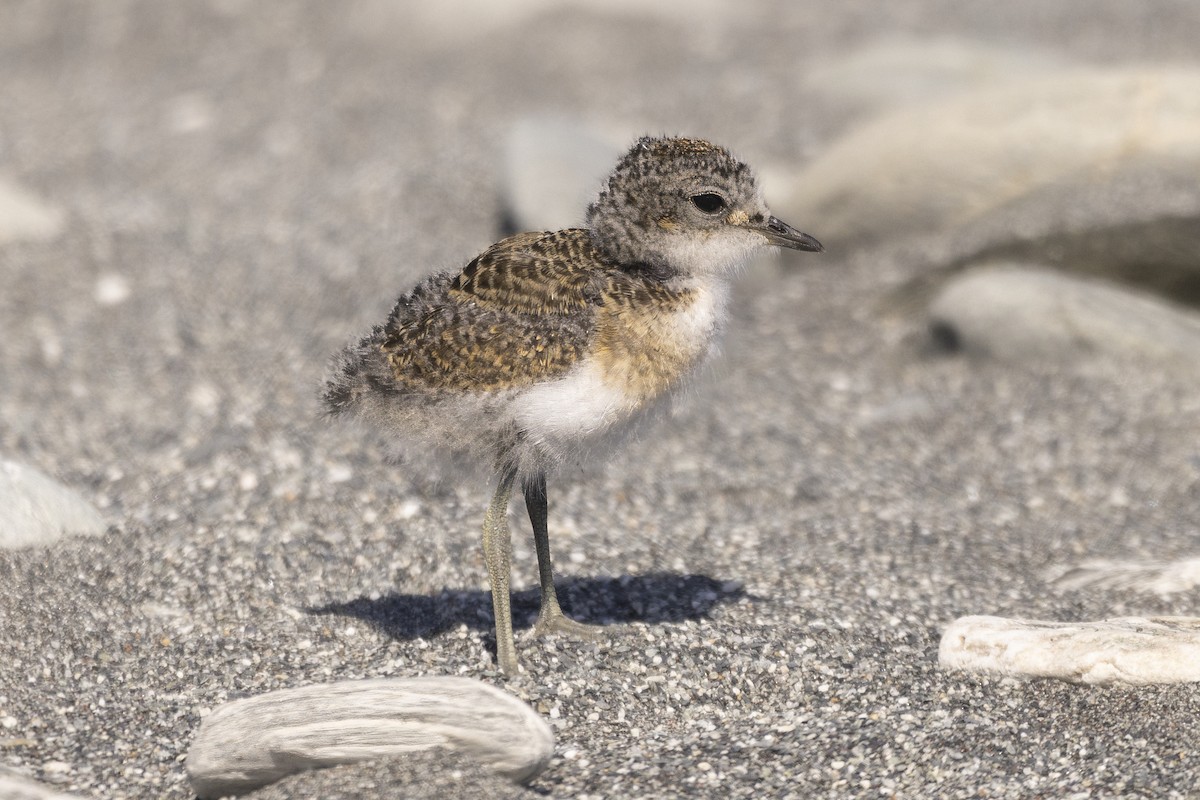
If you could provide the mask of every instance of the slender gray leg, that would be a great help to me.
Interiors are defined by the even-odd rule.
[[[541,590],[541,601],[539,617],[535,630],[538,635],[553,632],[559,632],[582,638],[597,638],[600,634],[598,628],[569,619],[561,611],[553,582],[553,574],[548,535],[548,506],[545,473],[538,473],[523,482],[523,492],[530,520],[533,528],[535,545],[538,561]]]
[[[507,511],[516,472],[510,469],[501,474],[495,493],[484,519],[483,530],[483,543],[484,557],[490,580],[494,613],[498,665],[505,674],[514,675],[519,671],[515,648],[511,612],[510,589],[511,563],[511,536],[507,521]]]

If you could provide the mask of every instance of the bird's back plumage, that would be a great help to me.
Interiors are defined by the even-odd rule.
[[[516,389],[561,375],[584,356],[590,339],[599,283],[606,264],[596,254],[585,231],[519,234],[493,245],[448,281],[439,280],[435,291],[415,302],[403,298],[392,311],[379,345],[391,366],[392,379],[414,392],[453,391],[488,392]]]
[[[456,273],[439,273],[426,279],[396,303],[386,323],[340,352],[323,396],[330,412],[356,414],[406,439],[493,469],[506,450],[518,466],[545,466],[572,454],[571,438],[586,446],[589,433],[602,433],[619,413],[664,392],[686,369],[688,360],[668,337],[655,335],[663,314],[673,314],[693,296],[694,290],[672,285],[673,273],[642,264],[622,265],[604,257],[586,228],[518,234],[493,245]],[[555,397],[553,390],[530,394],[529,390],[568,380],[574,373],[574,387],[602,405],[595,425],[575,436],[537,437],[536,422],[512,406],[519,398],[537,414]]]

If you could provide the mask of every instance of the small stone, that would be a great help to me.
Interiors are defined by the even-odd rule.
[[[1056,568],[1047,576],[1051,583],[1061,590],[1078,590],[1090,587],[1112,589],[1130,589],[1165,595],[1188,591],[1200,585],[1200,557],[1166,562],[1138,562],[1103,560],[1093,560],[1076,565]]]
[[[420,513],[422,507],[420,501],[410,498],[404,500],[398,504],[394,513],[395,518],[403,521],[412,519]]]
[[[984,41],[947,37],[925,38],[885,36],[821,62],[805,72],[805,87],[843,105],[849,105],[865,111],[878,111],[892,107],[903,107],[969,91],[987,90],[1000,83],[1021,79],[1042,78],[1053,70],[1061,70],[1066,64],[1054,54],[1027,48],[999,47]]]
[[[945,286],[932,304],[929,313],[933,335],[944,345],[1019,363],[1033,359],[1068,361],[1093,354],[1169,364],[1186,368],[1200,367],[1200,315],[1149,296],[1103,282],[1073,277],[1047,270],[1011,265],[991,265],[965,273]],[[1119,505],[1120,494],[1113,495]]]
[[[348,15],[350,23],[359,35],[393,37],[397,25],[418,32],[425,46],[460,48],[503,36],[504,31],[534,29],[550,8],[564,12],[575,6],[582,6],[590,13],[584,20],[592,23],[595,14],[625,22],[631,19],[648,24],[661,20],[677,26],[682,18],[703,24],[715,32],[726,30],[733,7],[718,0],[662,0],[650,4],[642,0],[615,0],[556,3],[551,0],[510,0],[500,3],[489,0],[449,0],[428,4],[397,3],[392,0],[377,0],[353,6],[354,12]]]
[[[113,306],[125,302],[130,296],[132,291],[128,280],[120,274],[112,273],[101,276],[96,283],[94,293],[94,298],[99,305],[106,306]]]
[[[76,492],[32,468],[15,462],[0,460],[0,549],[50,544],[65,535],[98,535],[106,530],[106,523],[97,511]]]
[[[327,481],[332,484],[343,483],[352,479],[354,474],[352,467],[346,464],[329,464],[326,473]]]
[[[939,663],[946,668],[1030,678],[1054,678],[1075,683],[1140,685],[1200,681],[1200,617],[1117,618],[1096,622],[1055,622],[1013,619],[988,616],[970,616],[954,621],[943,634],[939,650]]]
[[[213,104],[204,95],[193,93],[186,93],[173,98],[168,106],[166,117],[166,128],[173,133],[180,134],[194,133],[202,131],[212,126],[215,116],[215,110]]]
[[[1193,69],[1147,66],[1105,69],[1072,69],[952,95],[936,102],[905,105],[853,130],[829,147],[791,182],[792,196],[775,201],[783,219],[820,221],[821,240],[832,251],[885,241],[892,247],[899,238],[925,232],[945,233],[1045,187],[1066,181],[1081,188],[1076,194],[1102,193],[1114,173],[1163,167],[1180,175],[1194,175],[1200,167],[1200,139],[1195,133],[1200,122],[1200,73]]]
[[[206,716],[188,754],[188,775],[198,796],[211,798],[244,793],[297,771],[401,755],[407,752],[439,747],[462,752],[517,782],[527,781],[544,769],[553,753],[553,735],[548,725],[522,701],[492,686],[467,678],[435,677],[427,678],[348,681],[278,691],[225,704]]]
[[[0,180],[0,246],[9,242],[28,241],[48,241],[58,237],[64,229],[64,213],[59,209],[46,204],[19,186]]]
[[[60,365],[65,351],[61,335],[56,324],[45,316],[37,315],[30,321],[30,328],[37,338],[43,362],[45,366],[53,368]]]
[[[0,798],[7,800],[79,800],[78,796],[61,793],[52,788],[29,780],[0,766]]]
[[[192,385],[187,394],[188,401],[192,408],[206,416],[212,416],[219,410],[222,397],[220,389],[208,382],[199,382]]]
[[[604,140],[578,122],[556,117],[525,117],[516,122],[510,130],[506,150],[504,196],[509,225],[514,231],[553,230],[580,226],[583,221],[583,212],[622,151],[619,146]]]

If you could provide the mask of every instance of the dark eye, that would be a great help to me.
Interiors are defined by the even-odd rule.
[[[725,210],[726,206],[726,201],[721,195],[714,193],[701,193],[690,198],[692,203],[702,212],[708,214],[716,214]]]

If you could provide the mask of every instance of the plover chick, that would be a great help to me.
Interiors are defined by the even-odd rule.
[[[586,214],[586,227],[515,235],[494,244],[459,271],[432,275],[399,300],[385,323],[337,355],[322,397],[331,413],[356,415],[405,441],[484,466],[495,474],[496,488],[483,523],[483,550],[492,590],[498,664],[509,675],[517,671],[509,592],[511,544],[506,512],[514,484],[520,481],[533,530],[540,577],[541,607],[535,630],[589,636],[594,629],[563,616],[554,588],[548,536],[546,473],[608,439],[680,387],[709,353],[725,320],[730,279],[758,253],[769,246],[820,252],[820,242],[771,216],[750,168],[721,147],[699,139],[644,137],[620,160]]]

